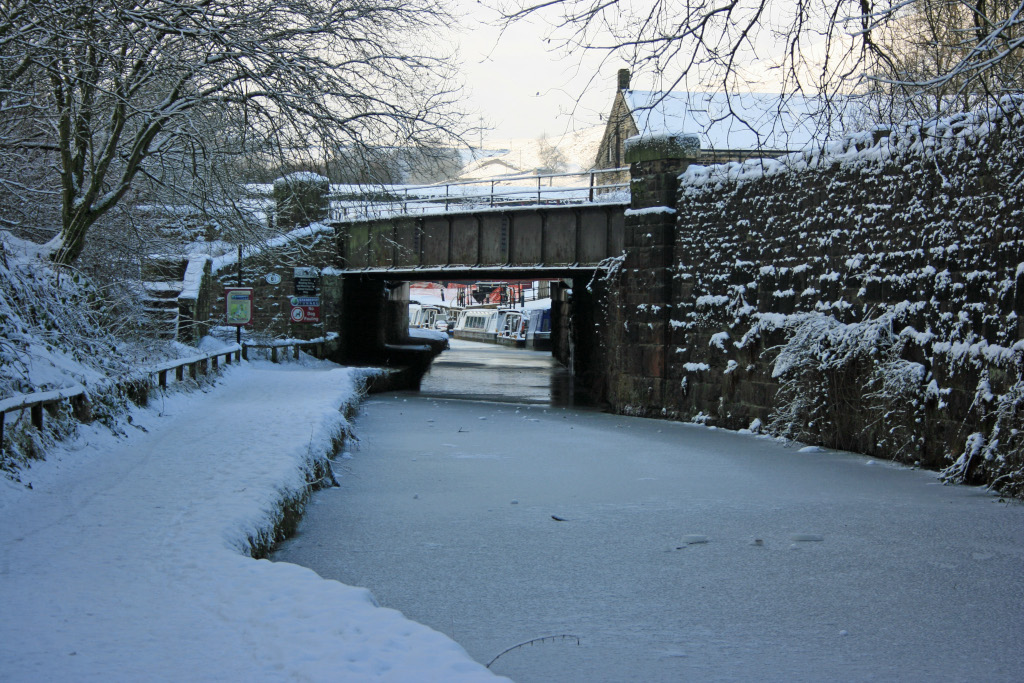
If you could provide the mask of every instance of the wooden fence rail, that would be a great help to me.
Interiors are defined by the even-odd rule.
[[[311,340],[282,340],[262,342],[243,342],[242,349],[242,356],[243,360],[249,360],[249,349],[269,349],[271,361],[275,363],[279,362],[279,356],[288,357],[289,355],[298,360],[301,349],[305,349],[316,358],[323,358],[325,346],[328,342],[328,337]]]
[[[78,385],[51,391],[31,393],[0,400],[0,456],[4,451],[4,428],[6,413],[29,410],[32,424],[36,429],[42,431],[44,424],[44,407],[66,400],[70,401],[74,414],[81,419],[88,414],[88,388]],[[143,376],[156,377],[158,385],[162,388],[166,387],[168,373],[174,370],[176,381],[182,381],[187,367],[190,378],[195,379],[200,375],[209,373],[211,363],[214,370],[218,369],[221,357],[229,365],[233,360],[240,361],[243,349],[236,344],[217,351],[184,359],[178,359],[148,368],[141,373]],[[118,383],[129,381],[122,379]]]

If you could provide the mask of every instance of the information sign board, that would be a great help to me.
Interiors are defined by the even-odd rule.
[[[293,323],[320,323],[320,298],[317,296],[295,296],[290,299],[291,307],[290,318]]]
[[[226,325],[233,326],[243,326],[251,324],[253,308],[253,287],[226,287],[225,292],[225,317]]]
[[[313,267],[296,267],[294,270],[294,292],[296,296],[301,296],[306,297],[319,295],[320,291],[320,274],[317,268]]]

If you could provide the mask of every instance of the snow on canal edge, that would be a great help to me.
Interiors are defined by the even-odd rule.
[[[251,539],[270,534],[280,517],[281,502],[302,496],[312,461],[330,456],[335,438],[347,425],[343,408],[358,401],[361,371],[310,361],[301,366],[252,363],[228,369],[213,392],[169,393],[136,410],[119,436],[99,425],[82,426],[77,439],[21,475],[31,490],[0,478],[0,599],[5,617],[0,623],[0,678],[7,680],[347,680],[494,680],[493,676],[451,639],[378,604],[368,591],[321,578],[309,569],[247,557]]]

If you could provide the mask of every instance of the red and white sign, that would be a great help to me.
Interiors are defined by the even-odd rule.
[[[291,307],[290,318],[293,323],[320,323],[320,298],[315,296],[305,297],[295,296],[290,299]]]

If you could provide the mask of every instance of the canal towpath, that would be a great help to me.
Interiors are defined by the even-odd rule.
[[[333,436],[348,426],[342,410],[357,400],[359,371],[304,358],[302,363],[251,362],[228,368],[208,390],[158,396],[115,433],[98,424],[80,427],[79,435],[21,473],[22,484],[0,477],[0,681],[385,680],[480,681],[495,678],[448,637],[379,606],[369,591],[322,579],[306,568],[247,557],[248,538],[272,528],[281,498],[303,490],[309,453],[330,453]]]

